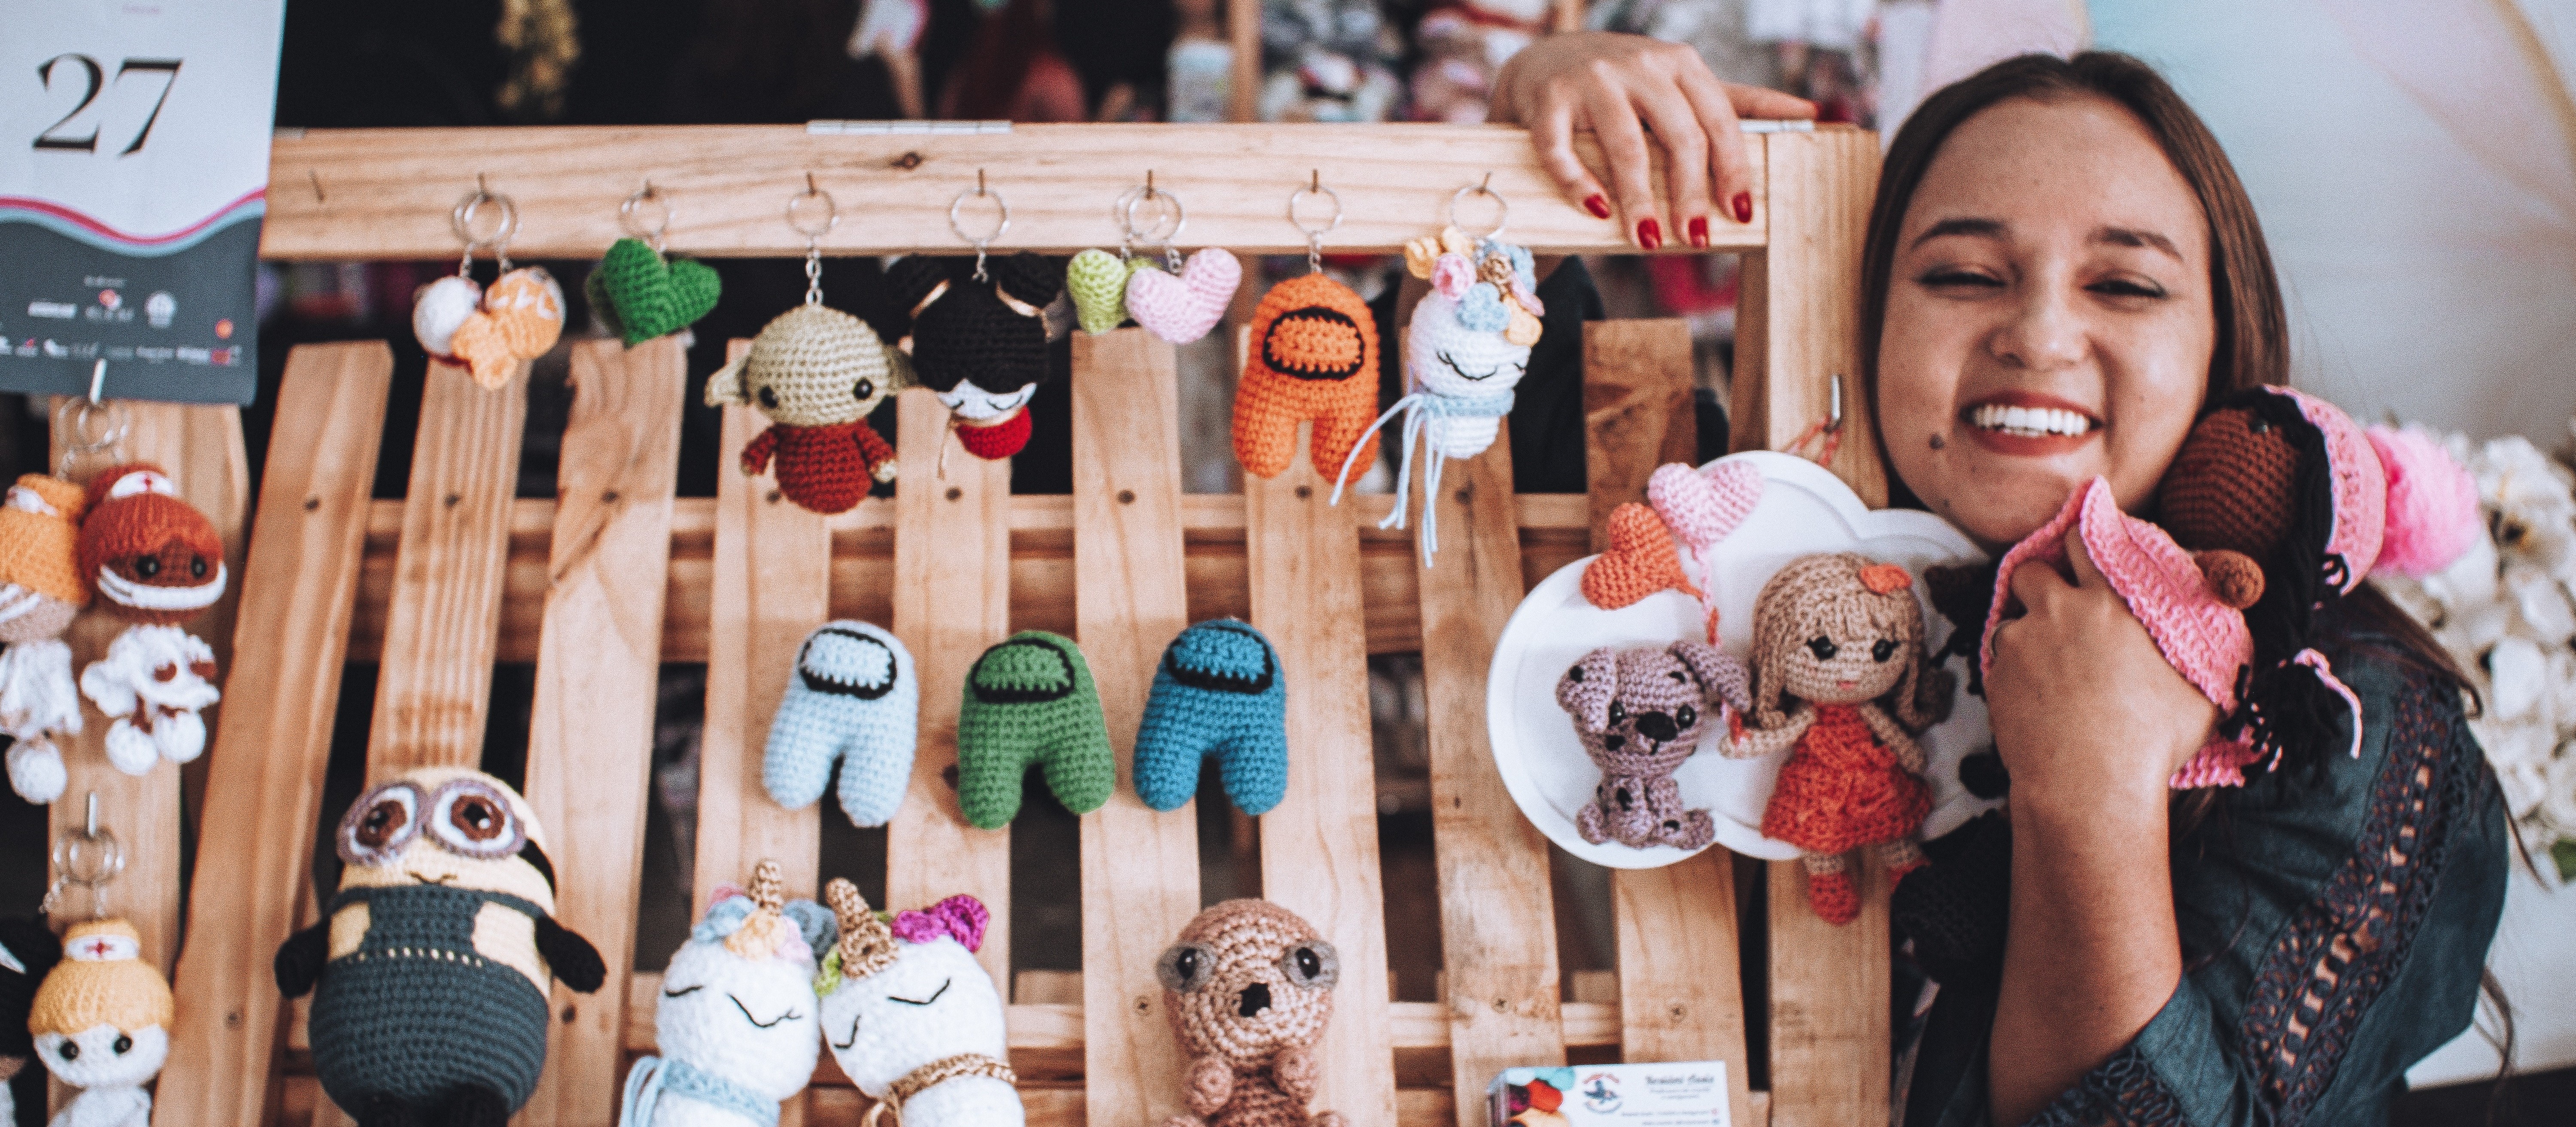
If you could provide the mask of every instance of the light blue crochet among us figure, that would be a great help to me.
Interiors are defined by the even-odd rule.
[[[1232,619],[1216,619],[1190,626],[1171,642],[1156,673],[1136,741],[1133,779],[1140,799],[1155,810],[1176,810],[1196,794],[1203,759],[1216,757],[1225,794],[1246,814],[1261,815],[1280,803],[1286,789],[1288,758],[1284,721],[1285,687],[1276,654],[1264,636],[1248,624]]]
[[[840,806],[854,825],[871,828],[891,821],[906,794],[915,758],[919,688],[911,656],[895,635],[870,623],[840,619],[816,629],[801,645],[787,691],[770,728],[763,764],[763,784],[775,801],[789,809],[800,809],[819,800],[837,765]]]

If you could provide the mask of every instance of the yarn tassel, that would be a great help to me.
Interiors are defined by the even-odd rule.
[[[618,1127],[647,1127],[652,1121],[664,1084],[663,1059],[657,1056],[647,1055],[637,1060],[630,1070],[624,1085]]]
[[[1368,427],[1345,460],[1328,503],[1337,505],[1360,451],[1369,448],[1369,440],[1399,414],[1404,414],[1393,509],[1377,526],[1381,529],[1405,527],[1408,514],[1413,456],[1418,441],[1429,420],[1431,393],[1415,390],[1400,399]],[[1427,500],[1421,539],[1421,556],[1426,570],[1438,549],[1435,502]],[[1425,470],[1426,498],[1437,497],[1444,461],[1435,436]]]

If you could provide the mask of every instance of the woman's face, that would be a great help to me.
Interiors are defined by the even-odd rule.
[[[2145,505],[2192,425],[2205,391],[2215,340],[2206,218],[2193,194],[2144,126],[2113,102],[2084,95],[2046,103],[2018,98],[2000,102],[1960,124],[1944,142],[1909,204],[1895,253],[1878,360],[1879,425],[1897,475],[1926,505],[1992,549],[2016,542],[2052,518],[2075,487],[2096,476],[2107,478],[2124,509]]]

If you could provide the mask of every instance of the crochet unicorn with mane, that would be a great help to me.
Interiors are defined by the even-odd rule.
[[[756,867],[750,892],[720,887],[707,913],[669,963],[656,1016],[657,1044],[662,1055],[642,1057],[628,1075],[619,1127],[777,1127],[780,1102],[806,1088],[820,1053],[819,1007],[813,988],[816,950],[829,949],[838,931],[830,913],[811,900],[784,901],[781,866],[765,859]]]
[[[904,1127],[1025,1127],[1025,1114],[1007,1058],[1003,1003],[989,976],[975,960],[990,913],[972,896],[953,896],[928,909],[882,915],[871,910],[853,884],[837,877],[824,890],[839,927],[837,946],[825,957],[815,987],[821,997],[823,1036],[846,1075],[881,1108],[891,1108]]]

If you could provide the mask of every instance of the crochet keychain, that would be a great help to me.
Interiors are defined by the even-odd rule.
[[[1322,272],[1322,238],[1341,224],[1340,197],[1316,178],[1290,195],[1290,221],[1307,236],[1309,273],[1273,286],[1256,308],[1249,327],[1250,344],[1236,392],[1231,433],[1236,456],[1248,474],[1267,479],[1285,472],[1294,459],[1299,423],[1311,422],[1310,459],[1318,474],[1331,474],[1346,464],[1369,464],[1375,459],[1376,439],[1368,430],[1376,411],[1379,342],[1373,312],[1356,292]],[[1328,221],[1311,226],[1298,217],[1298,203],[1309,196],[1325,196],[1333,205]]]
[[[514,203],[508,196],[490,194],[478,176],[478,187],[458,204],[451,215],[452,227],[465,246],[457,274],[433,281],[417,291],[413,321],[417,340],[434,359],[467,366],[476,382],[490,391],[505,387],[519,363],[543,356],[562,335],[565,302],[560,286],[543,267],[511,268],[507,245],[519,222]],[[476,248],[493,246],[500,273],[488,291],[472,281],[472,265]],[[490,235],[476,234],[477,216],[486,204],[498,208],[498,226]]]
[[[1574,822],[1583,840],[1597,845],[1609,841],[1640,849],[1662,845],[1697,851],[1714,840],[1715,824],[1705,809],[1685,809],[1674,773],[1698,748],[1702,732],[1725,725],[1731,715],[1749,710],[1748,677],[1741,663],[1713,644],[1683,640],[1662,647],[1600,648],[1588,652],[1557,681],[1556,700],[1571,717],[1586,753],[1603,775],[1590,802],[1578,811]]]
[[[1151,169],[1143,186],[1120,195],[1112,211],[1123,232],[1118,253],[1091,248],[1076,255],[1068,265],[1066,287],[1082,330],[1096,334],[1112,331],[1130,319],[1171,344],[1182,345],[1201,339],[1221,320],[1241,279],[1241,264],[1223,248],[1206,247],[1184,261],[1174,244],[1187,222],[1186,210],[1175,194],[1155,188]],[[1161,259],[1136,252],[1137,244],[1160,241],[1163,248]],[[1151,204],[1156,216],[1143,228],[1138,225],[1138,208]]]
[[[1302,918],[1266,899],[1233,899],[1209,907],[1184,926],[1175,943],[1157,959],[1156,970],[1175,1032],[1190,1060],[1185,1074],[1187,1114],[1169,1117],[1162,1127],[1342,1127],[1348,1121],[1336,1111],[1308,1114],[1307,1107],[1319,1088],[1322,1065],[1314,1050],[1329,1022],[1339,970],[1336,948]]]
[[[1461,189],[1451,198],[1451,223],[1436,236],[1414,240],[1405,247],[1409,273],[1433,283],[1413,311],[1406,346],[1407,393],[1369,426],[1371,435],[1401,414],[1404,418],[1393,509],[1378,527],[1401,528],[1407,520],[1414,453],[1422,449],[1426,497],[1438,495],[1446,460],[1477,457],[1493,444],[1542,329],[1533,260],[1527,249],[1498,241],[1508,221],[1508,202],[1484,184]],[[1483,236],[1469,237],[1455,225],[1458,202],[1471,195],[1490,197],[1499,208],[1494,227]],[[1425,504],[1420,551],[1426,568],[1438,550],[1437,505]],[[1331,499],[1336,505],[1359,457],[1356,449],[1342,463]]]
[[[711,1127],[734,1124],[775,1127],[781,1102],[806,1088],[820,1055],[820,1009],[814,987],[818,952],[831,949],[838,932],[832,913],[810,899],[786,900],[780,863],[766,859],[757,863],[748,890],[718,887],[704,916],[668,963],[655,1016],[657,1054],[640,1058],[629,1072],[623,1090],[619,1127]]]
[[[1105,804],[1115,788],[1115,764],[1102,709],[1090,671],[1072,640],[1044,631],[1022,631],[983,652],[967,673],[957,729],[959,803],[969,823],[981,829],[998,829],[1009,824],[1020,810],[1024,779],[1032,765],[1041,766],[1047,787],[1070,813],[1087,814]]]
[[[837,225],[837,207],[831,196],[812,184],[786,204],[786,221],[808,240],[805,268],[808,285],[803,303],[767,323],[741,358],[712,374],[704,392],[707,405],[750,404],[773,421],[743,448],[740,465],[745,476],[756,476],[775,467],[775,480],[782,494],[800,507],[827,515],[855,508],[875,484],[894,481],[897,465],[892,447],[867,422],[869,415],[905,381],[904,365],[863,320],[822,304],[820,239]],[[824,210],[819,226],[799,219],[799,209],[817,201]]]
[[[41,917],[0,917],[0,1125],[17,1123],[11,1082],[35,1056],[35,1047],[29,1021],[38,987],[62,956],[62,945]]]
[[[873,827],[889,823],[899,809],[910,782],[916,746],[919,687],[910,653],[890,631],[859,620],[838,620],[815,629],[802,644],[784,697],[769,730],[763,761],[763,786],[784,809],[801,809],[817,801],[833,778],[837,761],[839,804],[854,826]]]
[[[82,731],[82,716],[69,647],[60,638],[75,616],[91,602],[90,585],[83,580],[76,552],[80,521],[87,505],[87,492],[68,480],[41,474],[22,475],[0,504],[0,640],[8,647],[0,652],[0,731],[13,739],[5,760],[12,789],[30,803],[46,804],[60,797],[68,776],[55,739]]]
[[[590,994],[604,983],[607,970],[594,946],[555,920],[556,876],[533,811],[517,792],[497,778],[465,768],[429,767],[411,770],[366,792],[348,808],[334,835],[342,866],[339,890],[323,906],[324,920],[292,935],[277,952],[273,971],[287,998],[313,993],[309,1022],[314,1070],[326,1095],[362,1127],[439,1124],[449,1127],[501,1127],[532,1095],[545,1057],[553,982]]]
[[[1026,1117],[1008,1059],[1002,998],[976,958],[990,918],[987,908],[972,896],[954,895],[923,911],[872,912],[854,884],[835,877],[824,891],[838,926],[838,942],[824,958],[814,987],[821,1000],[822,1035],[845,1075],[876,1102],[861,1123],[873,1127],[887,1114],[903,1127],[1023,1127]]]
[[[106,655],[82,669],[80,692],[113,721],[104,740],[107,757],[117,769],[133,776],[147,773],[158,759],[185,764],[204,752],[207,732],[198,711],[220,700],[213,649],[181,626],[220,599],[227,583],[223,544],[211,521],[181,498],[168,476],[156,464],[134,463],[108,468],[90,481],[75,555],[82,575],[95,585],[102,610],[132,624],[110,643]]]
[[[91,794],[84,826],[60,834],[52,851],[55,879],[40,911],[49,916],[58,914],[64,889],[79,884],[90,894],[92,918],[68,928],[61,949],[62,959],[44,974],[25,1021],[34,1054],[60,1082],[81,1091],[50,1120],[50,1127],[149,1127],[152,1098],[146,1089],[167,1059],[173,1004],[170,988],[157,968],[141,958],[140,934],[130,922],[109,915],[105,889],[123,869],[124,856],[118,839],[99,822],[97,797]]]
[[[675,213],[667,197],[647,181],[620,206],[619,223],[628,234],[612,244],[584,284],[589,304],[601,321],[629,347],[666,335],[683,332],[713,309],[720,296],[720,278],[714,269],[700,262],[668,259],[664,240]],[[660,207],[659,221],[649,229],[643,228],[637,212],[648,203]]]
[[[1135,742],[1134,783],[1139,798],[1158,812],[1177,809],[1195,797],[1204,760],[1218,759],[1223,787],[1229,799],[1245,814],[1257,816],[1275,807],[1285,796],[1289,759],[1285,723],[1286,685],[1275,650],[1257,628],[1227,617],[1199,623],[1181,632],[1168,646],[1154,676]]]
[[[1754,758],[1788,750],[1759,826],[1763,835],[1798,847],[1807,875],[1807,900],[1818,916],[1835,925],[1849,923],[1859,912],[1858,888],[1842,855],[1862,847],[1876,848],[1895,879],[1925,863],[1914,836],[1931,807],[1923,750],[1914,737],[1946,717],[1954,684],[1926,652],[1923,615],[1907,568],[1846,552],[1802,556],[1770,578],[1756,598],[1752,631],[1750,708],[1737,714],[1722,749],[1729,758]]]
[[[1048,374],[1047,329],[1043,312],[1065,286],[1064,268],[1026,251],[988,263],[988,247],[1010,229],[1011,211],[1001,194],[987,189],[980,169],[976,189],[958,194],[948,211],[951,230],[976,249],[972,263],[917,254],[892,263],[886,272],[899,300],[909,306],[911,328],[897,347],[909,355],[916,382],[934,391],[951,415],[951,429],[967,452],[985,460],[1007,459],[1025,447],[1033,427],[1025,409]],[[989,200],[998,213],[989,234],[968,235],[962,211],[970,200]]]

